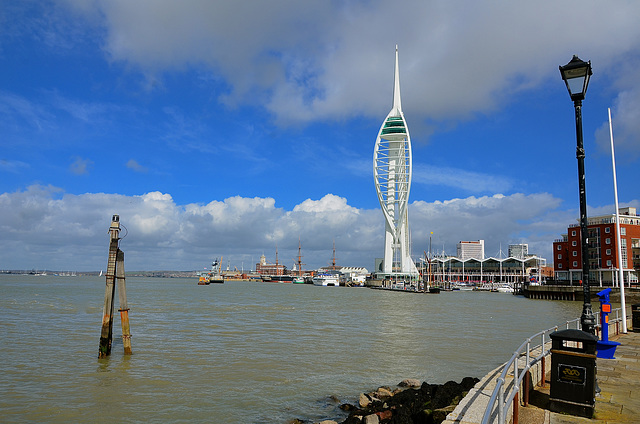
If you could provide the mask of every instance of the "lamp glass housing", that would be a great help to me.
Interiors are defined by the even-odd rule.
[[[566,85],[572,100],[583,100],[585,97],[590,77],[592,74],[591,63],[580,60],[575,54],[571,60],[567,65],[558,67],[560,68],[561,75]]]

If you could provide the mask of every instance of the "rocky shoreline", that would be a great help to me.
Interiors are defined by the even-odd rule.
[[[324,420],[312,424],[438,424],[444,421],[447,416],[467,393],[480,379],[470,377],[466,377],[460,383],[449,381],[443,384],[431,384],[413,379],[407,379],[398,384],[398,388],[380,387],[372,392],[360,394],[357,405],[346,403],[340,405],[340,409],[349,413],[348,417],[343,421]],[[311,422],[298,419],[293,419],[287,424],[311,424]]]

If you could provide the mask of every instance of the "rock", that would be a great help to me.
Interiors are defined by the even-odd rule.
[[[460,400],[479,380],[474,378],[465,378],[459,383],[451,381],[441,385],[437,384],[420,383],[415,380],[406,380],[402,383],[405,389],[394,390],[392,394],[389,389],[380,387],[377,391],[360,395],[360,410],[355,405],[354,410],[350,411],[349,417],[341,424],[383,423],[403,424],[430,423],[438,424],[442,422]],[[378,417],[373,419],[372,415]]]
[[[347,412],[353,411],[357,409],[354,405],[347,403],[339,405],[339,409],[340,409]]]
[[[433,411],[433,421],[436,423],[440,423],[444,421],[449,413],[453,412],[454,408],[455,410],[456,405],[450,405],[448,406],[443,408],[437,409]]]
[[[365,393],[361,393],[359,397],[359,403],[360,407],[364,408],[368,406],[371,402],[371,401],[370,397],[366,394]]]
[[[391,418],[393,414],[392,411],[388,410],[383,410],[385,411],[380,411],[375,414],[379,417],[380,421],[384,420],[389,419]]]
[[[364,421],[362,421],[366,424],[379,424],[380,421],[378,415],[374,414],[372,414],[364,417]]]
[[[319,424],[339,424],[336,421],[332,420],[325,420],[318,423]]]
[[[413,388],[417,387],[421,387],[422,383],[419,380],[415,379],[405,379],[398,384],[398,386],[403,387],[409,387]]]
[[[393,393],[388,389],[384,387],[379,387],[375,393],[375,397],[379,399],[384,399],[393,396]]]

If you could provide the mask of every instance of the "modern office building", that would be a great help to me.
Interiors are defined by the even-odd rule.
[[[481,261],[485,259],[484,252],[484,240],[480,240],[476,241],[460,241],[457,245],[457,258],[464,260],[473,258]]]
[[[525,259],[528,255],[528,244],[510,244],[508,247],[508,257],[511,257],[519,259]]]
[[[393,102],[391,110],[381,125],[375,144],[373,165],[375,185],[378,198],[385,220],[385,235],[384,254],[377,274],[379,278],[399,278],[413,280],[417,279],[419,275],[417,268],[411,257],[411,245],[408,216],[408,201],[411,184],[412,168],[411,141],[401,104],[399,77],[398,50],[396,45]]]
[[[617,245],[616,214],[588,217],[588,257],[590,274],[589,279],[591,285],[619,286],[619,270],[622,266],[625,285],[637,285],[640,268],[640,217],[633,206],[619,209],[620,224],[621,254],[621,262],[618,261]],[[566,284],[578,284],[582,279],[582,249],[580,224],[576,223],[568,227],[567,233],[553,243],[553,257],[555,279]]]

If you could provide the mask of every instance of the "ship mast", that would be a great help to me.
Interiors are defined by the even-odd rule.
[[[304,265],[301,261],[302,256],[301,255],[301,242],[299,237],[299,245],[298,264],[298,275],[301,276],[303,275],[302,266],[303,265]]]
[[[335,239],[333,242],[333,251],[332,266],[332,270],[336,270],[336,264],[335,247]]]

